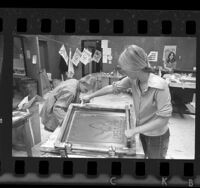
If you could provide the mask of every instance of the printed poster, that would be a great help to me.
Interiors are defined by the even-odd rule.
[[[82,55],[80,59],[81,62],[86,65],[90,62],[91,62],[91,57],[92,53],[88,50],[84,48],[83,53],[82,51]]]
[[[101,58],[101,51],[97,50],[96,50],[93,56],[93,61],[94,61],[98,63],[99,63],[99,62]]]
[[[72,61],[72,62],[76,67],[79,63],[80,59],[82,55],[82,53],[77,47],[76,50],[71,61]]]
[[[163,61],[165,61],[167,59],[168,55],[171,51],[175,53],[176,55],[176,50],[177,46],[175,45],[171,45],[169,46],[164,46],[163,57]]]

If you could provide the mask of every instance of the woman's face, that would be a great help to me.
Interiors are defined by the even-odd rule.
[[[169,58],[171,59],[169,60],[172,60],[174,56],[173,53],[171,53]]]

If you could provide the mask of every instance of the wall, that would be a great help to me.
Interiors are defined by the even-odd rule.
[[[177,45],[177,68],[184,70],[192,70],[193,66],[196,66],[196,47],[195,38],[169,37],[142,37],[122,36],[118,37],[110,36],[56,36],[48,35],[44,36],[38,36],[39,40],[47,40],[49,65],[53,80],[54,78],[61,79],[60,74],[59,65],[61,56],[58,52],[62,45],[62,41],[66,45],[68,54],[69,54],[69,48],[72,49],[72,56],[77,48],[81,49],[81,40],[89,40],[87,39],[96,40],[94,39],[100,40],[104,40],[102,39],[108,40],[108,47],[112,49],[112,55],[113,57],[112,64],[103,64],[103,72],[110,72],[114,69],[118,62],[118,58],[120,54],[127,45],[135,44],[145,49],[147,55],[151,51],[158,51],[158,62],[152,64],[152,66],[158,65],[162,65],[163,50],[165,45]],[[31,49],[31,53],[37,53],[36,39],[26,38],[26,45]],[[31,77],[36,78],[38,74],[36,72],[35,66],[28,60],[28,64],[29,69],[28,73]],[[78,63],[80,64],[76,68],[74,65],[75,73],[75,78],[80,79],[82,75],[82,63]],[[61,43],[53,41],[54,40],[60,41]]]
[[[53,40],[56,40],[56,36],[50,35],[46,36],[38,36],[39,40],[42,40],[47,42],[47,46],[48,56],[49,66],[50,72],[52,75],[52,79],[58,79],[62,78],[60,76],[59,64],[60,60],[61,57],[59,53],[58,53],[62,45],[62,44],[56,42]]]
[[[109,48],[112,48],[112,53],[113,59],[112,64],[103,64],[103,70],[104,72],[108,72],[112,71],[117,64],[118,62],[118,58],[120,54],[127,45],[135,44],[141,47],[145,50],[147,54],[151,51],[158,51],[158,62],[154,63],[152,63],[152,66],[160,65],[162,66],[163,61],[162,61],[164,46],[167,45],[177,45],[177,69],[190,70],[195,66],[196,66],[196,45],[195,38],[169,37],[135,37],[127,36],[129,37],[120,36],[122,37],[106,36],[57,36],[56,39],[65,42],[67,46],[71,47],[72,51],[72,55],[73,54],[76,48],[81,48],[81,40],[93,39],[97,39],[102,40],[102,39],[109,40],[108,45]],[[76,70],[76,77],[80,77],[81,73],[81,65],[80,63],[78,67]]]
[[[40,95],[42,95],[41,84],[41,82],[39,74],[40,74],[39,70],[39,61],[38,46],[36,36],[33,36],[29,35],[28,37],[24,37],[23,40],[24,44],[25,56],[27,71],[27,76],[34,79],[38,81],[38,91]],[[32,59],[33,55],[36,55],[36,62],[38,63],[34,64],[32,63]],[[30,52],[30,58],[27,57],[27,50],[31,51]]]

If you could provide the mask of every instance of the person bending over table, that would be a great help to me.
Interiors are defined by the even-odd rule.
[[[172,111],[171,98],[168,85],[164,79],[152,73],[153,72],[149,65],[147,58],[147,55],[143,49],[135,45],[130,45],[122,52],[119,58],[119,62],[120,72],[122,72],[127,76],[119,81],[115,82],[111,85],[105,87],[93,93],[86,95],[81,98],[84,102],[89,102],[92,98],[112,93],[117,93],[128,90],[126,88],[132,88],[132,92],[133,102],[135,107],[136,119],[136,126],[134,129],[126,130],[125,133],[126,137],[130,138],[138,134],[140,135],[140,138],[146,158],[155,158],[160,159],[165,158],[167,153],[170,134],[168,123],[170,116],[171,118]]]
[[[52,132],[56,129],[59,124],[60,126],[66,114],[68,107],[71,103],[80,103],[79,96],[81,92],[84,93],[88,92],[89,90],[93,89],[94,85],[95,85],[96,79],[95,77],[91,75],[87,75],[79,80],[75,79],[69,79],[60,83],[57,87],[54,88],[49,95],[42,108],[40,114],[41,120],[44,125],[45,129]]]

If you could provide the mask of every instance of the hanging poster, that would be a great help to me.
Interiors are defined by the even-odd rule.
[[[71,61],[72,61],[72,62],[76,67],[79,63],[80,59],[82,55],[82,53],[77,47],[76,50]]]
[[[82,55],[80,59],[81,62],[86,65],[90,62],[91,62],[91,57],[92,53],[88,50],[84,48],[83,53],[82,51]]]
[[[64,45],[63,44],[59,51],[59,53],[64,59],[67,65],[68,65],[68,59],[69,59]]]
[[[101,51],[97,50],[96,50],[93,56],[93,61],[94,61],[98,63],[99,63],[99,62],[101,58]]]
[[[174,54],[176,54],[176,50],[177,46],[175,45],[171,45],[169,46],[164,46],[163,56],[163,60],[164,62],[167,58],[170,52],[174,52]]]

